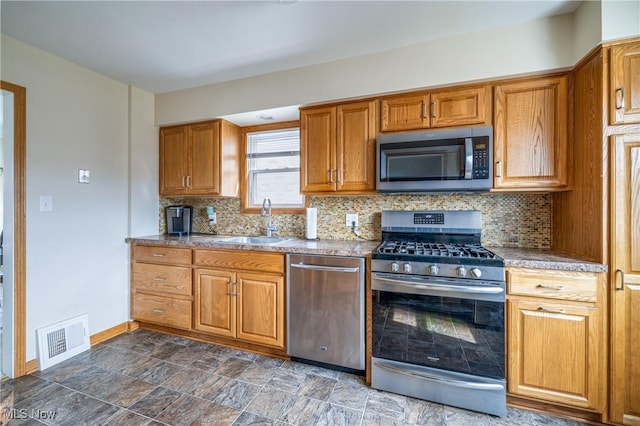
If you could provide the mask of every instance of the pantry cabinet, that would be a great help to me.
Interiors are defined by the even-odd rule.
[[[280,348],[285,346],[284,329],[285,313],[284,258],[283,254],[252,252],[209,250],[194,250],[195,273],[195,297],[194,328],[200,331],[253,343]]]
[[[609,101],[610,109],[610,121],[612,125],[617,124],[621,124],[640,123],[640,42],[634,42],[610,47],[610,97]]]
[[[305,194],[326,193],[347,193],[354,194],[375,192],[375,141],[377,125],[377,101],[363,101],[330,106],[324,106],[304,108],[300,109],[301,143],[301,192]]]
[[[603,274],[580,272],[509,268],[507,272],[508,295],[507,300],[507,320],[508,324],[507,347],[508,393],[593,411],[601,412],[606,404],[606,361],[605,320],[603,312],[605,304],[605,280]]]
[[[502,84],[495,86],[494,117],[494,190],[529,191],[555,191],[568,189],[568,81],[566,76],[539,78]]]
[[[611,142],[613,154],[612,159],[611,200],[612,222],[611,228],[612,236],[610,275],[611,283],[612,311],[611,358],[612,366],[611,409],[613,422],[624,424],[640,424],[640,128],[638,132],[613,136]]]
[[[239,153],[240,129],[231,123],[221,120],[216,120],[205,122],[160,128],[160,196],[237,196],[238,192],[239,172]]]
[[[132,245],[131,314],[133,319],[151,323],[183,329],[191,329],[192,309],[191,249],[178,248]]]
[[[380,106],[381,110],[380,131],[385,132],[404,131],[431,128],[477,125],[489,125],[491,121],[491,86],[480,86],[471,88],[436,91],[432,92],[422,92],[390,96],[381,99]]]

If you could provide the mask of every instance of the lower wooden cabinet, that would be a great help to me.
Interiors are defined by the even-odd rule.
[[[132,249],[131,290],[132,290],[131,315],[133,319],[182,329],[190,329],[192,322],[192,285],[191,253],[191,249],[165,247],[134,245]]]
[[[605,306],[604,274],[562,271],[553,271],[512,268],[508,272],[508,285],[507,316],[508,320],[507,351],[508,360],[507,365],[508,392],[512,394],[594,411],[602,413],[606,404],[606,373]]]
[[[230,269],[215,269],[198,267],[195,271],[195,297],[194,328],[201,331],[254,343],[281,348],[285,346],[284,332],[285,310],[284,255],[251,252],[250,253],[206,250],[196,250],[196,265],[215,264]],[[249,268],[252,272],[241,270]]]

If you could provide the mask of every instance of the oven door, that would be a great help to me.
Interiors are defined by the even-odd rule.
[[[418,276],[372,272],[373,306],[373,356],[377,358],[500,380],[505,378],[505,322],[504,318],[505,302],[505,285],[501,283],[475,280],[465,285],[464,280],[426,276]]]

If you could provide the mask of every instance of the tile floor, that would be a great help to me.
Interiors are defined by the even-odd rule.
[[[0,383],[0,398],[13,389],[15,400],[10,425],[218,425],[495,425],[577,425],[581,423],[521,410],[509,409],[507,418],[499,418],[371,389],[358,376],[185,339],[145,330],[138,330],[114,338],[45,371]]]

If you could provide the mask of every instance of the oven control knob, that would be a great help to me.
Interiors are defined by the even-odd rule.
[[[480,278],[482,274],[481,270],[477,268],[472,268],[470,271],[471,275],[475,278]]]
[[[412,269],[412,268],[411,264],[407,263],[406,263],[404,264],[403,265],[403,272],[406,273],[411,273]]]
[[[461,266],[456,269],[456,272],[459,277],[465,277],[467,272],[466,268],[462,266]]]
[[[399,272],[399,264],[396,262],[392,262],[390,266],[392,272]]]
[[[430,265],[428,268],[428,273],[432,275],[437,275],[439,270],[438,266],[436,265]]]

